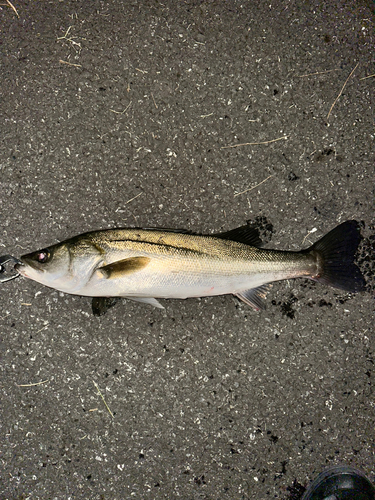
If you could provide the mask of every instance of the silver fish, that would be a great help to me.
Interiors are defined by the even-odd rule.
[[[309,248],[298,252],[262,249],[257,230],[248,225],[225,233],[207,236],[162,229],[111,229],[86,233],[21,257],[21,263],[14,267],[23,276],[60,291],[77,295],[95,297],[96,308],[100,306],[100,297],[123,297],[150,304],[157,307],[163,307],[157,299],[199,297],[232,294],[257,310],[262,309],[262,301],[270,283],[280,280],[302,277],[351,292],[359,292],[365,290],[365,280],[353,260],[360,241],[359,226],[356,221],[347,221],[338,226]]]

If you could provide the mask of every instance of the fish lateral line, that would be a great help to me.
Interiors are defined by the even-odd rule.
[[[136,245],[154,248],[160,249],[160,255],[163,255],[162,249],[173,250],[177,253],[182,254],[193,255],[197,257],[207,257],[219,260],[222,258],[214,253],[212,253],[210,248],[201,250],[187,246],[181,245],[175,245],[161,241],[156,242],[144,240],[127,238],[123,240],[110,240],[111,244],[107,243],[110,248],[117,248],[113,244],[119,243],[119,244],[128,242]],[[234,241],[235,240],[222,239],[216,236],[195,235],[197,238],[217,240],[224,243],[227,249],[230,248],[230,242],[250,249],[258,250],[257,248],[247,244]],[[147,253],[146,249],[139,249],[143,253]]]

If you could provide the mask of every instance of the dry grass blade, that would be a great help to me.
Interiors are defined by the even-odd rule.
[[[153,95],[153,93],[151,93],[152,98],[156,109],[158,109],[158,107],[155,101],[155,99]]]
[[[112,112],[116,114],[122,115],[126,113],[126,112],[129,108],[132,103],[131,101],[126,108],[121,112],[111,109],[109,110]]]
[[[128,204],[133,201],[137,198],[143,194],[143,192],[141,192],[135,196],[127,201],[125,204]]]
[[[3,5],[7,5],[12,8],[12,9],[15,13],[18,18],[20,18],[19,14],[18,14],[17,10],[12,3],[8,0],[6,0],[7,4],[3,4]]]
[[[99,395],[100,395],[106,407],[112,418],[114,418],[114,416],[108,405],[105,400],[97,384],[93,381],[93,383],[97,390]]]
[[[71,63],[67,61],[61,60],[60,58],[59,62],[62,64],[65,64],[71,66],[78,67],[82,67],[82,65],[78,64]]]
[[[347,79],[346,80],[339,94],[332,105],[328,113],[327,118],[328,119],[336,103],[342,94],[347,83],[357,68],[359,64],[358,62],[357,64],[351,72]]]
[[[36,386],[47,383],[48,381],[49,383],[49,380],[45,380],[37,383],[25,384],[15,384],[19,387],[31,387]]]
[[[272,174],[262,181],[254,186],[251,187],[239,193],[237,193],[233,196],[236,197],[240,195],[244,194],[256,188],[262,184],[275,175],[276,174]]]
[[[309,74],[300,75],[297,77],[302,78],[312,76],[324,74],[329,73],[335,71],[340,71],[340,69],[331,69],[333,70],[328,70],[324,71],[311,73]]]
[[[273,143],[282,140],[286,140],[289,138],[286,136],[284,136],[279,138],[267,141],[260,142],[256,142],[244,143],[233,145],[221,147],[220,149],[236,148],[237,147],[252,145],[261,145]]]

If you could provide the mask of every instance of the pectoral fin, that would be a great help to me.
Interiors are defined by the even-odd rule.
[[[139,256],[141,257],[133,257],[121,260],[107,265],[97,269],[97,272],[101,273],[106,279],[113,279],[120,278],[125,275],[131,274],[135,272],[139,271],[147,266],[151,258]]]
[[[257,311],[261,310],[265,308],[265,306],[263,302],[269,289],[273,285],[269,284],[266,284],[253,289],[247,290],[233,294],[241,300],[253,308]]]

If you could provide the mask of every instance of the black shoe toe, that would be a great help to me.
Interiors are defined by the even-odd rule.
[[[366,476],[362,472],[347,466],[334,466],[322,472],[311,484],[303,495],[302,500],[375,500],[375,488]]]

